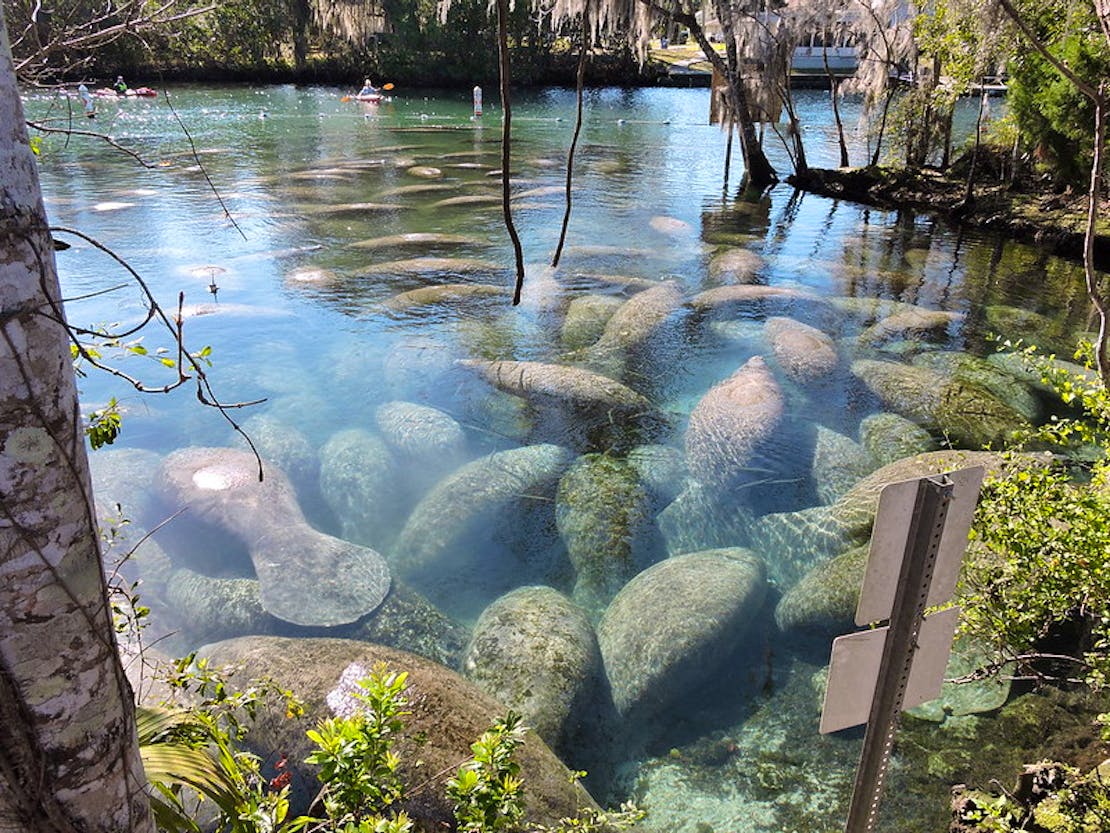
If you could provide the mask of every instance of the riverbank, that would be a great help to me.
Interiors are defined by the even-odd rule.
[[[1047,188],[1037,189],[994,182],[976,182],[971,201],[966,199],[966,179],[933,170],[913,170],[883,167],[831,169],[812,168],[802,174],[791,175],[786,181],[797,188],[822,195],[887,209],[923,211],[941,215],[958,227],[992,231],[1023,242],[1031,243],[1058,255],[1081,260],[1083,255],[1087,202],[1085,193],[1055,193]],[[1110,269],[1110,221],[1103,210],[1095,243],[1095,267],[1104,271]]]

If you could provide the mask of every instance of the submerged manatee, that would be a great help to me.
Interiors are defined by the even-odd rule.
[[[838,354],[831,338],[820,330],[789,318],[781,317],[767,318],[764,327],[765,336],[780,367],[792,378],[801,383],[811,382],[827,376],[836,369],[839,361]]]
[[[851,438],[818,424],[812,471],[812,476],[818,496],[823,503],[832,503],[866,475],[878,468],[878,464],[862,445]]]
[[[725,487],[733,486],[744,479],[760,445],[768,440],[778,428],[784,413],[784,402],[781,389],[761,357],[755,356],[730,377],[709,390],[691,412],[685,438],[687,462],[691,475],[703,485]]]
[[[298,625],[333,626],[353,621],[374,610],[383,601],[390,586],[389,571],[378,552],[321,533],[307,524],[287,478],[275,467],[267,467],[264,480],[260,481],[258,461],[250,453],[226,448],[193,448],[173,452],[163,463],[161,481],[168,497],[175,505],[187,507],[193,515],[228,530],[247,546],[260,583],[263,608],[275,616]]]
[[[546,586],[530,586],[517,589],[499,598],[484,610],[476,625],[462,662],[463,675],[505,706],[521,713],[526,724],[557,751],[582,718],[600,677],[601,659],[594,630],[583,611],[558,591]]]
[[[928,368],[892,362],[869,360],[857,360],[850,369],[888,408],[916,422],[926,429],[949,436],[954,443],[965,447],[976,448],[999,442],[1016,430],[1029,426],[1028,422],[1015,410],[981,387]]]
[[[527,361],[489,361],[473,359],[457,361],[459,365],[474,370],[494,386],[506,392],[531,399],[552,400],[588,410],[596,409],[617,414],[630,414],[652,411],[652,406],[647,399],[619,382],[605,376],[578,368],[555,364]]]
[[[339,521],[340,533],[344,539],[366,546],[385,550],[396,535],[399,514],[404,504],[398,482],[401,474],[393,455],[382,439],[361,429],[347,429],[334,434],[322,448],[320,455],[320,490],[325,501]]]
[[[667,281],[649,289],[637,293],[619,307],[608,321],[598,341],[585,352],[584,358],[587,365],[613,378],[619,378],[624,375],[630,360],[649,358],[665,361],[662,357],[654,356],[655,351],[649,349],[682,304],[682,293],[676,282]]]
[[[412,247],[418,248],[433,247],[477,245],[487,242],[476,237],[445,233],[419,232],[412,232],[367,239],[349,245],[353,248],[368,249]],[[425,186],[410,186],[414,187],[427,187]]]
[[[562,344],[569,349],[583,348],[595,343],[604,331],[607,323],[624,302],[620,298],[610,295],[591,294],[576,296],[567,307],[561,333]]]
[[[616,710],[624,717],[646,717],[657,713],[711,681],[751,636],[752,625],[762,607],[767,587],[763,563],[744,549],[717,549],[672,557],[644,571],[626,585],[609,606],[598,628],[598,639]]]
[[[723,251],[713,256],[709,263],[708,270],[709,277],[715,281],[730,284],[750,284],[755,281],[759,273],[766,265],[762,257],[749,249],[739,248],[732,248]]]
[[[484,284],[452,284],[439,284],[410,290],[396,295],[384,302],[383,307],[393,313],[407,313],[420,311],[423,307],[440,304],[457,305],[461,302],[476,299],[500,298],[507,300],[510,296],[509,288]]]
[[[600,454],[588,454],[579,458],[561,478],[556,496],[556,522],[576,574],[573,599],[595,619],[620,588],[630,579],[658,559],[660,553],[651,534],[654,530],[650,498],[635,469],[626,461]]]
[[[861,443],[880,466],[921,453],[937,450],[938,444],[929,432],[910,420],[897,414],[885,412],[868,415],[860,422],[859,431]]]
[[[376,275],[381,274],[410,275],[422,275],[438,273],[464,274],[497,272],[499,267],[490,261],[462,258],[418,257],[377,263],[362,267],[360,271],[364,274]]]
[[[913,310],[898,312],[885,318],[861,332],[859,339],[861,344],[876,345],[896,339],[928,340],[943,337],[948,331],[950,327],[963,321],[965,317],[963,313],[917,308]]]
[[[555,445],[545,444],[499,451],[468,463],[437,484],[412,511],[394,547],[391,561],[400,574],[439,604],[465,604],[462,590],[488,594],[488,589],[542,578],[551,567],[545,541],[522,543],[519,549],[512,547],[496,552],[491,540],[498,534],[522,535],[531,532],[524,518],[542,524],[542,513],[536,511],[537,501],[551,498],[559,478],[574,459],[573,451]]]

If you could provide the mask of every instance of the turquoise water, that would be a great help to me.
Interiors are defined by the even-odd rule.
[[[990,354],[989,334],[1037,339],[1061,351],[1089,324],[1078,268],[1016,244],[902,213],[876,210],[776,188],[759,204],[741,204],[723,178],[725,137],[707,122],[706,90],[598,90],[588,94],[566,252],[557,272],[548,268],[561,224],[565,156],[573,128],[574,94],[562,89],[523,93],[514,104],[514,215],[528,265],[522,305],[509,306],[514,261],[499,207],[500,121],[490,86],[481,120],[464,94],[395,94],[380,106],[340,102],[341,91],[321,88],[185,88],[153,100],[102,101],[95,125],[149,162],[146,168],[93,140],[49,138],[40,168],[52,223],[86,233],[127,261],[172,316],[184,292],[184,340],[190,351],[211,346],[211,391],[222,403],[263,402],[230,414],[291,479],[300,506],[315,529],[378,549],[398,576],[454,621],[393,643],[458,665],[459,649],[486,606],[515,586],[548,583],[578,601],[598,628],[609,599],[641,569],[693,550],[737,546],[751,549],[768,576],[749,614],[704,637],[691,664],[656,682],[660,703],[617,718],[604,695],[576,709],[581,721],[554,742],[571,765],[589,768],[597,796],[614,802],[634,797],[649,810],[650,830],[836,830],[843,815],[859,745],[859,731],[821,738],[815,733],[828,640],[777,631],[773,607],[824,555],[804,552],[760,520],[832,502],[880,462],[860,449],[862,419],[893,408],[849,370],[858,359],[916,366],[936,353]],[[182,609],[181,568],[215,578],[255,579],[248,535],[190,528],[186,519],[163,530],[168,558],[143,577],[168,647],[181,652],[239,632],[307,633],[286,621],[225,611],[219,622]],[[737,477],[686,479],[688,418],[703,395],[755,356],[765,356],[784,410]],[[144,396],[116,378],[91,371],[80,383],[86,412],[116,396],[126,416],[117,448],[164,454],[195,446],[246,446],[219,412],[199,405],[189,383],[164,396]],[[81,325],[133,325],[146,309],[139,290],[114,260],[84,239],[58,234],[73,245],[57,257],[70,320]],[[650,403],[622,410],[494,386],[456,359],[527,361],[605,373]],[[512,472],[508,487],[479,507],[490,472],[443,494],[459,503],[428,510],[424,498],[465,466],[488,455],[543,444],[561,449],[554,473]],[[830,337],[836,363],[818,379],[799,382],[772,348],[764,319],[786,316],[818,328]],[[622,466],[645,444],[655,448],[658,467],[638,470],[639,486],[614,498],[595,482],[575,505],[566,469],[579,454],[600,454]],[[616,350],[592,348],[607,317],[638,292],[667,282],[673,287],[660,315]],[[891,830],[926,821],[940,830],[949,782],[936,776],[888,799]],[[397,400],[433,408],[460,433],[440,446],[406,427],[383,429],[378,407]],[[800,91],[811,165],[835,164],[837,156],[825,93]],[[796,293],[796,299],[705,308],[699,293],[748,280]],[[482,285],[503,290],[431,304],[395,302],[399,293],[440,284]],[[108,359],[155,388],[174,380],[157,362],[108,349]],[[867,330],[900,311],[953,312],[941,326]],[[120,486],[113,494],[150,526],[160,510]],[[973,439],[914,416],[928,424],[931,443],[978,447]],[[93,455],[101,479],[115,467],[141,481],[114,450]],[[172,339],[155,329],[142,336],[145,349],[176,354]],[[623,561],[585,564],[567,548],[604,556],[614,540]],[[744,250],[749,277],[722,268],[721,255]],[[50,98],[31,98],[27,109],[36,116],[65,114]],[[425,443],[419,463],[400,458],[405,439]],[[454,236],[421,244],[395,238],[413,232]],[[1048,415],[1039,393],[1022,388],[1034,400],[1036,420]],[[773,161],[785,175],[787,161],[769,136]],[[670,633],[655,647],[665,654],[684,634]],[[864,157],[866,139],[853,133],[854,162]],[[422,542],[441,534],[448,541],[431,554]],[[653,607],[641,610],[644,624],[667,617]],[[844,118],[851,129],[859,117],[849,101]],[[335,438],[353,437],[344,457]]]

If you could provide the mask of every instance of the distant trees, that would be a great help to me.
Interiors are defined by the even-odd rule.
[[[130,45],[147,33],[173,26],[215,6],[189,0],[164,0],[154,4],[139,0],[126,0],[105,4],[98,4],[82,0],[59,0],[47,7],[37,0],[3,0],[4,14],[10,28],[10,47],[16,74],[22,80],[47,82],[76,75],[93,66],[100,51],[111,54]]]

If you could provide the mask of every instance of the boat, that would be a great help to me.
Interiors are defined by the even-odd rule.
[[[138,97],[151,98],[157,96],[157,91],[148,87],[139,87],[132,89],[128,89],[122,94],[111,88],[100,88],[96,90],[94,94],[98,97],[105,98],[129,98]]]
[[[392,97],[377,93],[363,95],[359,94],[351,96],[351,100],[367,103],[379,103],[385,101],[391,101]]]

